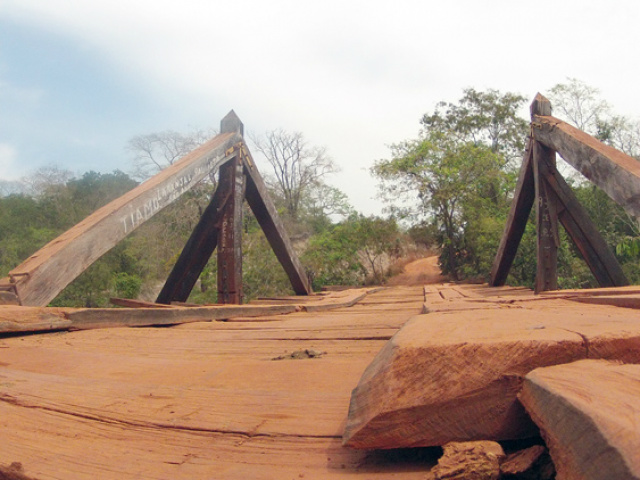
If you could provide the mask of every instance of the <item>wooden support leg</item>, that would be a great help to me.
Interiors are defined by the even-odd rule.
[[[221,226],[218,237],[218,304],[241,304],[243,299],[242,280],[242,208],[245,192],[245,177],[241,160],[239,155],[234,161],[228,163],[220,169],[220,185],[228,194],[228,199],[223,210]]]
[[[542,291],[556,290],[558,286],[557,281],[557,259],[559,243],[558,220],[556,198],[548,193],[548,186],[540,172],[542,163],[555,166],[555,152],[536,141],[533,146],[534,176],[536,199],[537,252],[537,267],[535,287],[536,294]]]
[[[168,304],[174,301],[186,302],[191,292],[203,270],[217,246],[218,238],[224,207],[229,197],[229,190],[218,187],[181,253],[155,303]]]
[[[535,188],[533,170],[533,158],[532,141],[529,139],[518,179],[514,196],[510,209],[505,228],[491,271],[490,286],[500,286],[504,285],[513,262],[520,242],[524,233],[533,204],[535,193]]]
[[[293,289],[297,295],[309,295],[313,293],[310,283],[279,217],[262,178],[254,164],[249,151],[242,149],[242,156],[247,181],[246,190],[246,199],[248,204],[255,216],[275,254],[287,274]]]
[[[553,196],[558,207],[558,218],[574,243],[601,287],[625,286],[629,283],[623,272],[621,267],[613,253],[602,236],[588,216],[586,211],[579,202],[571,189],[554,167],[545,163],[538,164],[540,176],[544,178],[548,193]]]

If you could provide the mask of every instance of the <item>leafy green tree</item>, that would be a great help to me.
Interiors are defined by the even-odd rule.
[[[121,298],[126,298],[133,299],[137,298],[140,293],[142,285],[142,280],[139,276],[125,272],[122,272],[113,274],[114,287],[116,295]]]
[[[11,195],[0,198],[0,277],[6,276],[10,270],[14,268],[29,256],[53,238],[61,231],[56,224],[55,217],[51,217],[42,209],[38,200],[32,197],[20,194],[21,195]]]
[[[439,102],[434,112],[425,114],[421,121],[427,136],[432,132],[442,132],[455,139],[455,143],[472,143],[477,146],[486,146],[494,153],[502,156],[506,164],[521,158],[528,129],[528,122],[519,116],[518,112],[526,100],[522,95],[508,92],[503,94],[497,90],[478,91],[472,88],[464,89],[464,94],[458,103]]]
[[[302,257],[302,262],[306,267],[315,290],[327,285],[362,285],[368,280],[374,283],[383,283],[386,268],[384,260],[399,252],[399,232],[395,219],[384,219],[373,216],[368,217],[353,213],[349,218],[310,238],[309,244]]]
[[[384,281],[386,266],[391,256],[399,256],[401,248],[400,245],[400,233],[396,222],[394,218],[385,219],[373,216],[353,215],[352,219],[354,231],[354,239],[359,248],[359,255],[363,260],[369,276],[374,283],[380,284]]]
[[[441,260],[444,272],[450,274],[456,280],[460,278],[459,266],[466,226],[465,220],[475,221],[469,215],[465,215],[465,209],[475,204],[479,210],[478,202],[482,199],[496,200],[495,195],[504,189],[503,184],[506,178],[501,170],[503,159],[486,147],[467,142],[457,142],[441,132],[432,132],[423,140],[409,141],[392,146],[392,159],[377,161],[372,170],[373,174],[379,179],[382,192],[386,201],[394,205],[400,196],[408,196],[412,203],[397,210],[416,218],[425,214],[437,227],[443,249]]]

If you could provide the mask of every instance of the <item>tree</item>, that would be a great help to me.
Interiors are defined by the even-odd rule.
[[[0,278],[6,276],[8,272],[54,237],[59,231],[55,224],[55,217],[47,215],[40,205],[38,200],[30,196],[15,194],[0,198]]]
[[[566,83],[560,83],[551,88],[548,96],[552,104],[553,111],[555,115],[589,134],[629,155],[640,159],[640,122],[628,118],[624,116],[614,114],[609,103],[601,98],[599,90],[575,78],[568,78]]]
[[[550,89],[548,97],[552,105],[553,113],[557,116],[574,125],[578,128],[592,135],[596,135],[599,122],[609,116],[610,108],[609,104],[599,97],[600,91],[596,88],[592,87],[577,79],[573,78],[568,78],[566,83],[559,83]]]
[[[132,176],[142,181],[152,176],[172,164],[197,147],[203,144],[215,134],[214,129],[195,129],[185,134],[171,130],[135,136],[129,140],[127,148],[132,154],[133,167]]]
[[[291,133],[280,129],[267,132],[264,136],[251,138],[257,151],[262,154],[271,167],[273,175],[266,176],[267,185],[274,191],[281,202],[287,215],[294,220],[298,220],[304,207],[304,203],[313,190],[325,186],[324,179],[327,175],[338,171],[338,167],[327,153],[324,147],[309,146],[302,133],[298,132]]]
[[[640,122],[632,120],[623,116],[615,115],[609,116],[611,117],[598,119],[596,138],[633,157],[640,161]]]
[[[29,175],[22,178],[21,182],[24,186],[24,190],[26,194],[36,197],[40,197],[46,195],[55,195],[57,191],[64,188],[67,182],[74,178],[74,174],[69,170],[61,167],[57,165],[51,164],[39,168],[34,172]]]
[[[381,182],[380,187],[386,201],[394,205],[401,196],[413,197],[413,205],[397,210],[412,215],[415,220],[424,215],[430,217],[441,233],[441,244],[444,248],[441,257],[443,272],[451,274],[456,281],[459,277],[459,259],[461,255],[465,229],[474,218],[465,218],[465,209],[477,200],[489,197],[504,189],[501,184],[506,178],[500,169],[504,161],[487,147],[468,142],[460,142],[449,137],[446,133],[431,131],[424,139],[405,142],[392,146],[392,159],[377,161],[371,171]]]
[[[11,180],[6,180],[0,179],[0,197],[2,197],[14,194],[19,194],[24,193],[25,189],[24,184],[19,181]]]
[[[340,190],[324,183],[317,183],[314,188],[310,190],[303,203],[303,215],[302,221],[311,227],[311,231],[317,233],[321,231],[332,223],[332,217],[347,217],[353,213],[353,208],[349,203],[347,196]]]
[[[454,138],[459,143],[471,143],[488,147],[493,153],[501,155],[504,159],[505,164],[521,158],[528,129],[528,122],[518,116],[518,111],[522,106],[526,99],[521,95],[509,92],[503,94],[496,90],[478,91],[472,88],[464,89],[464,94],[457,104],[442,102],[438,103],[433,113],[424,115],[421,121],[427,136],[430,132],[437,132],[446,133]]]
[[[354,240],[359,248],[359,255],[365,261],[366,269],[373,282],[380,285],[383,281],[385,276],[385,265],[389,262],[391,256],[399,255],[400,233],[395,219],[392,217],[385,219],[373,216],[353,215]]]
[[[386,274],[388,259],[398,252],[400,234],[396,221],[392,218],[385,219],[373,216],[364,216],[353,212],[348,218],[311,237],[308,247],[302,257],[315,289],[328,285],[361,285],[368,282],[382,284]]]

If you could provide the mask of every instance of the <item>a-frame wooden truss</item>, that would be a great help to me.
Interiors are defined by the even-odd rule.
[[[0,291],[13,292],[21,305],[45,306],[89,266],[139,226],[190,189],[207,176],[220,170],[217,190],[186,245],[158,298],[158,304],[186,300],[213,251],[218,247],[218,303],[242,303],[242,254],[241,247],[242,203],[245,198],[255,215],[278,259],[287,273],[296,294],[305,295],[312,293],[310,285],[259,173],[243,140],[243,124],[232,110],[222,121],[219,134],[166,169],[126,194],[101,208],[81,222],[46,245],[9,273],[10,277],[0,280]]]
[[[555,157],[557,152],[570,164],[603,190],[633,216],[640,219],[640,162],[558,119],[551,116],[551,104],[546,98],[538,94],[531,105],[531,131],[504,233],[492,268],[490,284],[494,286],[504,286],[534,203],[536,207],[537,245],[537,268],[535,288],[536,292],[557,289],[557,252],[559,244],[558,221],[562,224],[582,255],[599,284],[604,287],[628,285],[628,281],[614,255],[563,178],[556,169]]]

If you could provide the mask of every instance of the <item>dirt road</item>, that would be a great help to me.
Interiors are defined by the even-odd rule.
[[[393,277],[388,280],[387,285],[391,286],[404,285],[420,285],[440,283],[445,281],[440,269],[437,256],[431,256],[413,261],[405,266],[402,273]]]

